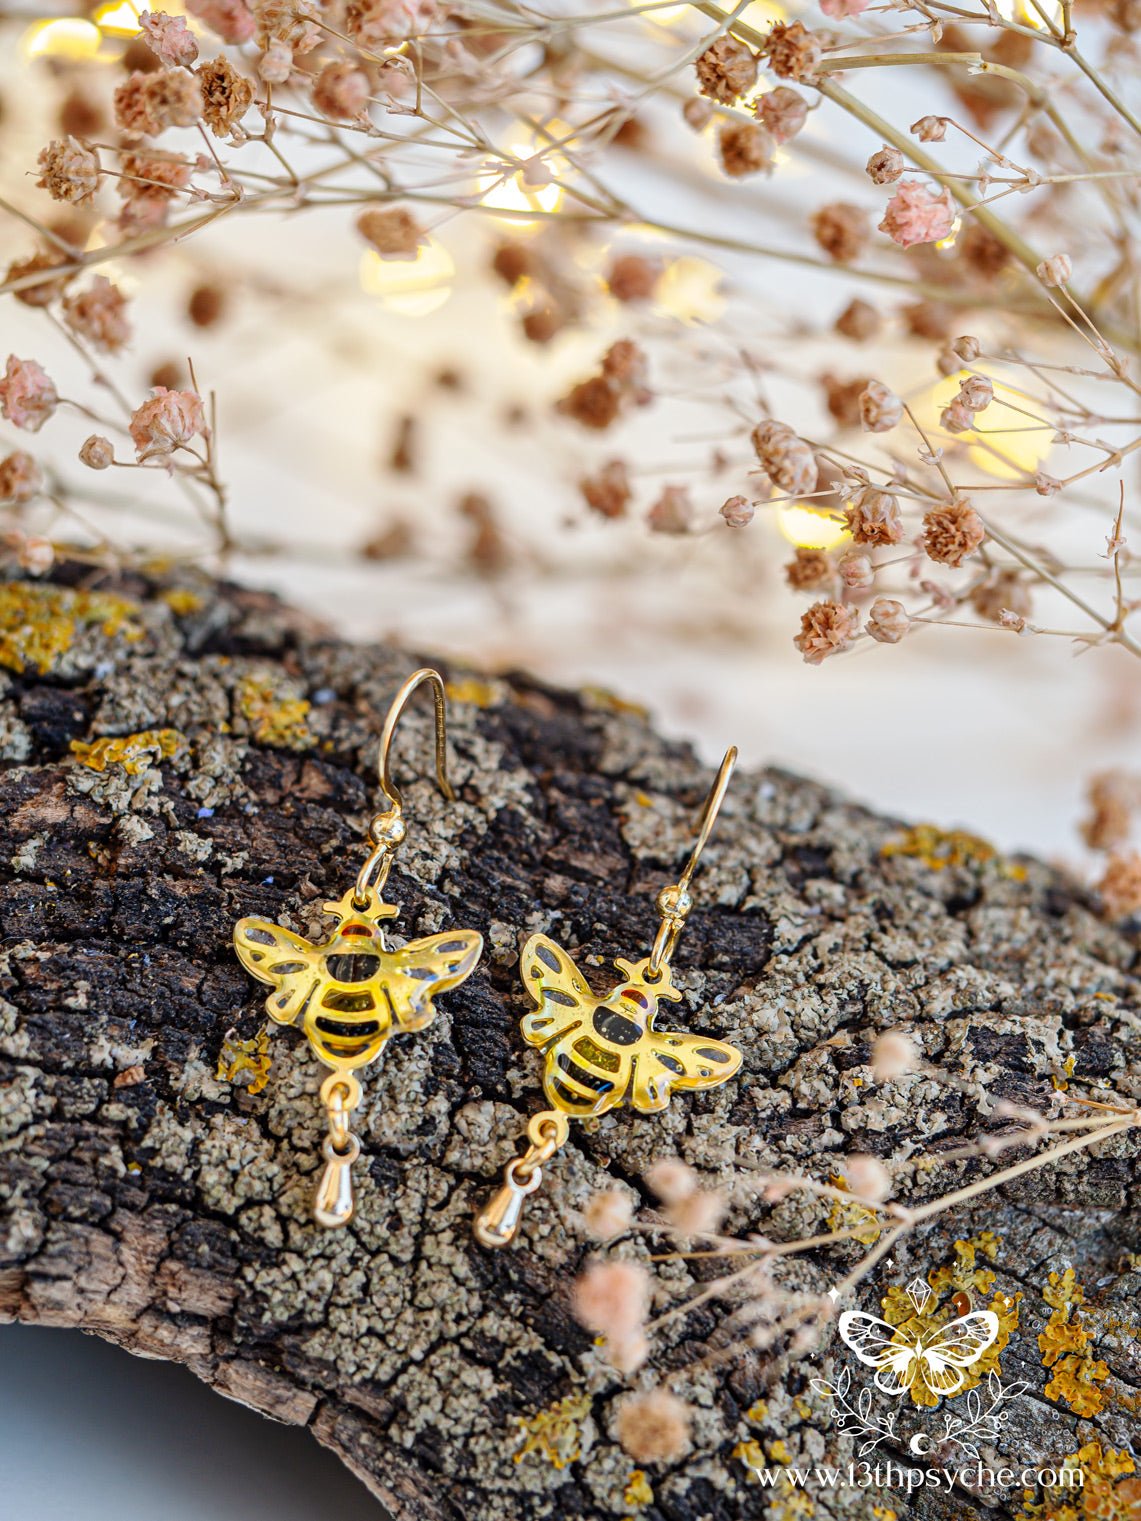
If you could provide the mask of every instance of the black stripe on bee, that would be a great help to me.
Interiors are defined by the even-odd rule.
[[[731,1059],[730,1054],[722,1050],[712,1047],[707,1047],[703,1046],[696,1049],[696,1054],[706,1059],[721,1063],[728,1063]]]
[[[358,1038],[365,1038],[379,1033],[381,1026],[377,1020],[368,1020],[361,1022],[347,1022],[335,1020],[319,1015],[314,1021],[315,1027],[325,1035]]]
[[[256,927],[246,928],[244,935],[245,939],[260,944],[271,946],[277,946],[277,938],[266,930]]]
[[[285,976],[306,970],[307,963],[294,960],[274,963],[267,969],[277,976]]]
[[[558,990],[548,988],[543,990],[544,999],[549,1002],[557,1004],[561,1006],[574,1008],[578,1007],[578,1000]]]
[[[336,981],[353,983],[369,981],[380,969],[380,960],[375,954],[350,952],[327,956],[326,967],[329,976]]]
[[[544,945],[539,945],[536,949],[535,954],[549,969],[558,972],[560,969],[560,963],[558,958],[553,951]]]
[[[556,1064],[571,1080],[595,1091],[599,1094],[609,1092],[613,1087],[613,1083],[583,1069],[564,1052],[560,1052],[556,1059]]]
[[[642,1027],[619,1011],[607,1006],[601,1006],[594,1011],[593,1024],[596,1031],[603,1038],[617,1045],[626,1046],[636,1044],[643,1034]]]
[[[654,1055],[660,1065],[679,1076],[684,1076],[686,1070],[684,1066],[674,1058],[666,1054],[659,1050],[655,1050]]]

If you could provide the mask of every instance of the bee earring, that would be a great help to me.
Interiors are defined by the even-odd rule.
[[[544,1056],[543,1088],[551,1107],[533,1116],[528,1126],[529,1149],[507,1165],[503,1186],[475,1220],[474,1233],[479,1244],[490,1248],[508,1245],[517,1233],[525,1199],[541,1185],[543,1168],[568,1139],[570,1119],[597,1116],[624,1103],[645,1114],[665,1110],[674,1091],[717,1086],[736,1075],[743,1057],[734,1046],[716,1039],[653,1027],[660,1003],[683,997],[672,985],[670,963],[692,905],[688,888],[725,794],[738,752],[728,749],[704,808],[695,845],[678,882],[662,890],[657,900],[661,921],[649,956],[637,962],[615,961],[624,980],[603,997],[596,997],[570,957],[548,937],[537,934],[527,941],[520,959],[521,976],[534,1009],[520,1021],[524,1041],[539,1048]]]
[[[446,772],[445,690],[438,671],[422,668],[406,680],[389,709],[381,736],[378,763],[383,808],[370,822],[367,839],[371,849],[353,885],[340,899],[324,904],[324,912],[338,921],[336,930],[326,942],[315,945],[275,923],[243,917],[234,928],[234,947],[246,970],[273,989],[264,1003],[268,1014],[278,1024],[301,1024],[317,1059],[332,1070],[321,1085],[320,1096],[326,1112],[328,1132],[322,1151],[326,1163],[314,1196],[313,1213],[317,1223],[330,1229],[348,1224],[354,1209],[350,1167],[360,1154],[360,1141],[349,1128],[350,1116],[361,1103],[362,1091],[356,1072],[380,1058],[392,1034],[424,1030],[435,1017],[433,997],[462,983],[475,968],[482,950],[482,935],[469,929],[446,932],[388,951],[382,922],[397,917],[399,910],[381,898],[395,854],[406,835],[402,797],[390,774],[390,752],[396,725],[409,698],[421,683],[431,682],[435,706],[437,780],[446,799],[456,800]]]

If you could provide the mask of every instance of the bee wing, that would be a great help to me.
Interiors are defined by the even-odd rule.
[[[668,1104],[673,1090],[699,1089],[718,1085],[733,1077],[742,1063],[742,1054],[730,1044],[705,1036],[654,1030],[642,1037],[633,1049],[633,1071],[629,1094],[629,1103],[642,1113],[663,1110]]]
[[[233,934],[234,947],[239,958],[252,975],[276,990],[266,998],[265,1007],[269,1016],[279,1023],[291,1023],[303,1009],[317,981],[317,968],[314,957],[314,948],[308,941],[279,925],[253,918],[243,918],[236,923]]]
[[[877,1370],[874,1382],[883,1392],[893,1395],[901,1394],[911,1386],[918,1352],[917,1347],[894,1340],[899,1330],[882,1319],[862,1312],[848,1311],[841,1314],[838,1327],[841,1338],[862,1363]]]
[[[955,1320],[937,1332],[935,1339],[920,1350],[920,1367],[925,1382],[932,1393],[949,1396],[957,1393],[965,1381],[962,1369],[976,1362],[997,1338],[999,1331],[998,1317],[992,1310],[976,1311]]]
[[[383,953],[379,979],[397,1031],[414,1031],[426,1027],[435,1017],[434,997],[462,983],[473,971],[482,953],[483,939],[479,933],[471,930],[456,930],[414,941],[397,950]]]
[[[526,944],[520,957],[520,967],[523,983],[537,1010],[522,1017],[520,1026],[523,1037],[528,1043],[545,1048],[581,1027],[585,1015],[596,1001],[586,981],[571,958],[553,941],[542,935],[533,935]]]

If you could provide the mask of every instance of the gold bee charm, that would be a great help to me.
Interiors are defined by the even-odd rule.
[[[338,924],[330,939],[316,945],[278,924],[254,918],[241,918],[234,928],[234,949],[249,972],[272,989],[265,1002],[266,1011],[277,1024],[301,1024],[313,1052],[331,1071],[319,1090],[329,1129],[322,1149],[326,1164],[314,1197],[314,1219],[329,1229],[348,1224],[354,1209],[350,1167],[360,1154],[360,1143],[349,1127],[350,1116],[362,1101],[362,1089],[356,1071],[379,1060],[391,1035],[427,1029],[435,1017],[434,997],[462,983],[473,972],[483,949],[482,935],[469,929],[444,932],[389,951],[383,925],[400,911],[381,896],[396,851],[405,835],[400,794],[390,778],[388,757],[397,718],[412,692],[424,680],[435,686],[437,737],[437,776],[446,798],[455,799],[446,775],[443,683],[437,672],[423,669],[408,679],[391,707],[382,737],[379,764],[381,789],[390,808],[374,817],[369,828],[370,853],[354,885],[339,899],[323,906]]]
[[[703,812],[697,842],[679,881],[659,894],[660,926],[650,955],[640,961],[616,960],[624,979],[602,998],[594,994],[571,957],[545,935],[534,935],[525,945],[520,960],[521,977],[534,1009],[523,1017],[520,1028],[525,1042],[539,1048],[544,1056],[543,1089],[551,1108],[533,1116],[528,1126],[529,1150],[508,1164],[502,1188],[478,1216],[473,1229],[477,1240],[487,1248],[508,1245],[518,1230],[525,1199],[541,1185],[543,1167],[567,1141],[570,1117],[587,1118],[624,1105],[646,1114],[665,1110],[674,1091],[714,1087],[735,1076],[743,1057],[733,1045],[710,1037],[654,1027],[660,1004],[683,997],[673,984],[669,963],[693,903],[687,890],[725,793],[736,758],[736,749],[728,750]]]

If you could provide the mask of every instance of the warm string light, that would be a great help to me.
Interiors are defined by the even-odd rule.
[[[972,372],[961,370],[939,381],[911,405],[922,427],[938,435],[945,448],[955,444],[965,446],[972,465],[999,481],[1017,481],[1032,477],[1043,467],[1053,447],[1054,427],[1035,422],[1033,415],[1040,410],[1033,402],[1002,382],[998,371],[981,369],[976,372],[984,374],[994,385],[994,399],[977,417],[977,427],[958,434],[949,433],[940,426],[940,413],[958,394],[961,384]]]
[[[542,217],[531,218],[518,213],[538,212],[545,216],[554,213],[562,202],[563,190],[556,180],[554,167],[544,161],[546,172],[552,176],[545,184],[528,184],[526,167],[509,173],[510,164],[514,161],[526,166],[542,157],[542,142],[515,142],[507,146],[503,163],[489,163],[480,178],[477,191],[482,206],[494,210],[513,214],[502,218],[515,230],[532,229],[539,225]]]
[[[830,509],[819,509],[803,503],[791,503],[780,506],[777,511],[777,521],[779,529],[788,542],[797,547],[825,550],[832,550],[851,537],[849,531]]]
[[[365,293],[377,297],[388,311],[398,315],[413,317],[427,316],[441,308],[452,295],[456,266],[447,249],[433,237],[421,246],[414,260],[383,259],[371,249],[363,253],[360,265],[360,284]]]

